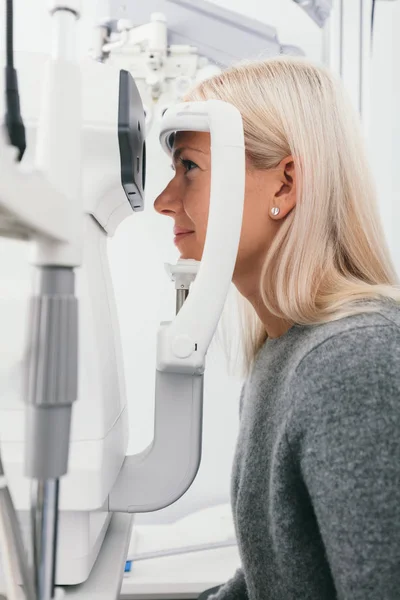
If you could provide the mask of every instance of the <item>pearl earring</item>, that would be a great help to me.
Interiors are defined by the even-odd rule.
[[[275,216],[279,214],[280,210],[278,207],[274,207],[271,209],[271,213]]]

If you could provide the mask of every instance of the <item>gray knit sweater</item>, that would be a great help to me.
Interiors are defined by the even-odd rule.
[[[352,316],[330,323],[314,326],[295,326],[280,338],[267,340],[257,356],[253,369],[242,391],[240,429],[232,477],[232,506],[242,566],[231,580],[210,599],[226,600],[400,600],[400,307],[390,303],[381,303],[378,313]]]

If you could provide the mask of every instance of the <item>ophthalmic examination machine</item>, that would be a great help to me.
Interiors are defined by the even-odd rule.
[[[105,243],[125,218],[143,209],[146,174],[145,116],[139,91],[131,74],[111,64],[78,59],[76,36],[83,3],[78,0],[50,1],[52,20],[52,45],[48,56],[34,55],[18,58],[18,72],[28,148],[34,146],[30,161],[24,158],[25,135],[20,114],[16,71],[13,63],[12,32],[7,31],[6,78],[5,128],[0,131],[0,236],[31,242],[34,276],[24,359],[17,369],[18,377],[1,380],[0,427],[0,546],[3,568],[1,584],[10,599],[46,600],[71,594],[84,599],[85,589],[115,513],[151,512],[167,506],[183,495],[196,477],[201,455],[203,377],[207,350],[215,331],[231,282],[241,231],[245,174],[243,127],[239,112],[231,104],[215,101],[182,103],[169,108],[162,118],[160,144],[170,155],[175,132],[185,130],[210,132],[212,165],[209,219],[202,262],[180,260],[168,268],[177,290],[177,313],[171,322],[160,323],[157,344],[154,439],[149,447],[138,455],[126,456],[128,438],[127,413],[119,329]],[[221,223],[231,233],[220,246]],[[42,92],[41,101],[34,93],[39,86]],[[12,15],[9,11],[7,22],[12,28]]]

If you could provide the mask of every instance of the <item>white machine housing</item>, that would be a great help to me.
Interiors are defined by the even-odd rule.
[[[171,138],[176,131],[189,131],[210,132],[212,165],[211,176],[210,205],[206,240],[200,269],[192,288],[191,293],[171,326],[160,330],[158,340],[157,370],[170,371],[185,373],[203,373],[205,356],[221,315],[233,272],[242,223],[243,203],[231,200],[243,192],[244,176],[241,171],[238,178],[234,173],[234,169],[244,161],[244,143],[242,122],[240,113],[233,105],[217,100],[209,100],[205,102],[186,102],[170,108],[164,114],[160,139],[163,148],[170,156],[172,151]],[[224,230],[229,232],[229,236],[224,236],[224,245],[220,243],[221,224],[224,224]],[[213,303],[209,302],[209,289],[213,289]],[[226,277],[226,272],[230,273],[230,278]]]
[[[240,238],[243,210],[245,183],[245,152],[243,126],[240,112],[232,105],[216,99],[203,102],[191,102],[180,104],[166,111],[161,124],[161,141],[170,154],[168,142],[176,131],[209,131],[211,138],[211,182],[209,212],[206,239],[199,271],[190,289],[190,293],[174,320],[170,323],[161,323],[157,340],[156,396],[155,413],[155,433],[153,443],[140,455],[127,457],[109,499],[110,510],[121,512],[145,512],[162,508],[172,503],[185,493],[195,478],[200,463],[201,453],[203,377],[207,350],[218,324],[229,289],[236,261]],[[230,230],[229,239],[221,246],[221,228]],[[188,260],[188,274],[192,273],[193,261]]]
[[[172,324],[163,324],[160,328],[157,378],[161,382],[167,381],[168,399],[156,397],[155,440],[143,454],[125,457],[128,440],[126,400],[118,322],[107,256],[106,239],[132,211],[121,184],[117,129],[119,68],[87,60],[82,63],[83,99],[83,190],[86,212],[83,257],[83,265],[77,272],[77,293],[80,308],[78,401],[74,404],[68,473],[61,482],[60,509],[56,582],[62,585],[79,583],[87,579],[103,542],[112,511],[132,512],[156,510],[173,502],[186,491],[197,473],[201,455],[202,377],[206,352],[218,322],[231,281],[239,242],[243,207],[245,168],[243,130],[240,115],[234,107],[218,101],[188,104],[166,113],[163,132],[168,138],[172,132],[185,129],[211,132],[212,177],[209,222],[203,259],[198,277],[186,303]],[[29,491],[30,481],[23,475],[24,453],[24,407],[20,401],[22,356],[11,358],[0,384],[0,435],[2,454],[11,491],[24,528],[28,527]],[[34,54],[17,56],[22,108],[27,131],[28,147],[34,146],[39,106],[39,92],[46,57]],[[0,204],[12,213],[14,204],[5,202],[12,197],[16,173],[10,151],[0,152]],[[18,169],[18,189],[29,189],[29,153]],[[225,228],[228,218],[231,235],[224,249],[220,248],[220,228],[221,218]],[[36,227],[46,236],[50,230],[44,218]],[[204,307],[211,287],[213,291],[213,305],[205,312]],[[194,403],[185,403],[185,392],[196,395]],[[25,222],[40,218],[31,211]],[[24,219],[22,203],[18,217]],[[191,327],[194,322],[201,323],[201,327]],[[178,413],[177,395],[182,411]]]
[[[121,179],[117,131],[119,78],[119,69],[89,59],[82,62],[83,100],[83,190],[86,212],[82,267],[76,271],[76,288],[80,313],[79,350],[80,358],[78,399],[73,408],[68,474],[61,481],[59,539],[57,581],[68,584],[79,583],[87,578],[100,549],[110,518],[107,508],[107,498],[124,461],[128,442],[128,427],[125,388],[118,322],[107,256],[107,235],[113,235],[118,225],[133,212],[121,185]],[[11,491],[27,536],[29,518],[30,482],[24,475],[24,406],[21,401],[23,353],[19,356],[10,356],[8,365],[2,364],[3,376],[0,381],[0,437],[2,454]],[[31,210],[40,231],[40,211],[34,209],[34,187],[29,184],[36,173],[29,173],[34,158],[30,150],[35,147],[36,132],[40,107],[40,93],[47,59],[45,55],[20,53],[15,57],[18,69],[22,110],[27,131],[28,150],[19,170],[27,192],[23,198],[15,190],[15,199],[20,201],[21,209]],[[0,203],[13,188],[13,165],[8,163],[11,153],[0,152]],[[4,113],[2,93],[0,99],[0,112]],[[43,232],[48,215],[43,214]],[[11,313],[10,319],[22,317]]]

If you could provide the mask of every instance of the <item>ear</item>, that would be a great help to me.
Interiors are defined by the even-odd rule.
[[[296,205],[296,174],[293,156],[289,156],[282,160],[276,169],[281,185],[271,200],[272,204],[269,208],[269,215],[271,219],[278,221],[287,216]],[[277,215],[273,214],[272,209],[276,208],[280,209]]]

